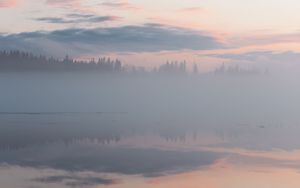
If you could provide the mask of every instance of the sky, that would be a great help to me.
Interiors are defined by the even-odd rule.
[[[164,0],[160,1],[146,0],[0,0],[0,50],[20,50],[62,58],[67,54],[76,59],[88,59],[103,56],[119,57],[125,63],[151,67],[163,63],[168,60],[186,60],[191,63],[198,63],[202,70],[208,70],[222,63],[239,64],[246,66],[271,66],[278,65],[286,67],[297,66],[297,60],[300,56],[300,35],[298,22],[300,18],[300,2],[296,0],[228,0],[224,1],[218,0]]]

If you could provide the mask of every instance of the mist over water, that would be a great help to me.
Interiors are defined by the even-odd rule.
[[[1,183],[10,187],[16,187],[20,185],[46,187],[123,187],[129,185],[151,187],[146,181],[157,181],[166,177],[187,176],[200,173],[209,174],[218,169],[217,164],[229,165],[234,169],[244,168],[248,165],[256,171],[274,168],[281,170],[298,170],[300,163],[296,160],[291,160],[299,148],[298,142],[299,120],[297,112],[300,106],[298,99],[300,92],[296,79],[299,75],[234,75],[198,74],[123,74],[119,73],[103,74],[84,72],[35,72],[0,73],[0,146],[1,150],[0,165]],[[7,177],[8,172],[14,173],[17,181]],[[278,151],[284,152],[278,158],[274,157]],[[193,180],[195,186],[202,182]],[[250,175],[242,171],[245,177]],[[26,172],[27,176],[21,175]]]
[[[106,113],[121,113],[136,114],[138,118],[163,120],[176,118],[185,122],[191,122],[195,119],[194,123],[209,122],[220,124],[244,122],[266,122],[266,121],[291,123],[297,121],[298,95],[300,91],[295,76],[269,76],[265,75],[251,76],[179,75],[166,76],[158,75],[129,75],[80,73],[10,73],[8,74],[0,74],[0,85],[2,89],[0,100],[0,111],[8,113],[95,113],[99,112]]]

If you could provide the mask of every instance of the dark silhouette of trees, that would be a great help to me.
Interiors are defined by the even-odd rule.
[[[198,74],[198,68],[197,64],[194,64],[193,67],[193,72],[194,74]]]
[[[215,75],[256,75],[260,74],[259,70],[254,68],[241,68],[241,67],[237,65],[233,66],[230,66],[226,67],[224,63],[219,67],[217,67],[214,71]]]
[[[42,71],[89,71],[112,72],[122,72],[123,68],[121,61],[117,59],[113,60],[109,58],[100,58],[96,63],[94,59],[92,59],[89,61],[80,61],[71,59],[68,55],[62,60],[59,60],[52,57],[48,58],[44,56],[40,55],[41,56],[36,56],[30,53],[23,52],[17,51],[2,51],[0,54],[0,71],[33,71],[37,70]]]
[[[225,74],[226,70],[225,68],[225,64],[223,63],[221,66],[216,68],[214,72],[215,74],[219,74],[220,75],[221,74]]]
[[[75,60],[71,58],[67,55],[61,60],[57,59],[53,57],[47,58],[46,56],[40,55],[39,56],[24,52],[18,51],[0,51],[0,72],[15,71],[81,71],[89,71],[107,73],[120,73],[143,74],[143,75],[151,73],[152,74],[163,74],[180,75],[184,75],[188,73],[186,61],[171,61],[149,70],[142,66],[123,65],[121,61],[117,59],[113,59],[105,57],[99,58],[98,60],[92,59],[87,61],[79,60]],[[259,70],[252,68],[247,69],[239,67],[238,65],[234,66],[227,66],[227,68],[224,63],[213,71],[215,75],[255,75],[259,74]],[[194,64],[190,72],[196,75],[198,75],[199,70],[197,64]],[[264,72],[267,76],[268,71]]]
[[[180,74],[184,74],[187,73],[186,62],[187,61],[185,61],[179,63],[178,61],[171,61],[173,62],[166,61],[168,62],[164,64],[159,67],[159,72],[164,73]]]

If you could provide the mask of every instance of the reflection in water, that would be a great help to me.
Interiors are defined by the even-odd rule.
[[[197,167],[207,166],[213,163],[220,156],[211,152],[193,152],[171,151],[150,148],[146,149],[142,148],[132,148],[117,146],[112,147],[106,146],[79,144],[75,144],[69,147],[54,145],[42,148],[38,147],[27,149],[22,149],[14,151],[3,152],[0,158],[0,160],[10,165],[16,165],[26,167],[44,168],[44,167],[61,170],[72,172],[73,171],[85,171],[102,172],[138,175],[138,174],[151,177],[152,176],[158,176],[168,172],[178,172]]]
[[[27,74],[19,78],[12,75],[0,77],[0,86],[8,89],[0,93],[0,177],[1,187],[18,188],[32,188],[109,187],[113,188],[152,187],[162,187],[251,188],[255,187],[290,188],[299,188],[300,155],[298,117],[298,98],[300,91],[294,84],[284,84],[261,78],[257,81],[255,78],[225,79],[218,80],[205,78],[197,79],[182,78],[178,79],[143,78],[139,79],[126,77],[120,79],[87,75],[52,75],[36,76]],[[285,93],[280,90],[290,91]]]
[[[241,188],[266,187],[279,188],[290,187],[295,188],[300,186],[300,182],[299,181],[300,175],[298,171],[293,169],[265,168],[256,167],[248,166],[230,166],[214,166],[209,169],[201,171],[197,171],[189,172],[172,176],[164,177],[159,177],[149,181],[144,187],[148,188],[153,187],[163,188],[164,187],[171,187],[178,188],[182,187],[193,188],[203,187],[214,188]]]
[[[149,126],[141,126],[138,121],[134,121],[130,114],[106,113],[74,114],[1,114],[0,137],[1,154],[0,159],[0,176],[1,186],[14,188],[21,187],[109,187],[196,187],[203,186],[215,188],[253,187],[281,187],[291,179],[300,177],[297,171],[300,167],[300,152],[287,150],[291,148],[297,148],[295,141],[297,126],[287,126],[283,129],[281,125],[234,125],[225,127],[209,126],[202,126],[198,127],[188,126],[179,128],[174,125],[152,122],[146,122]],[[279,136],[286,139],[281,143],[276,142]],[[274,181],[270,181],[272,176],[282,177]],[[296,182],[291,187],[298,187],[300,183]],[[251,181],[251,187],[243,183]],[[13,179],[9,174],[14,174]],[[287,138],[285,134],[292,136]]]

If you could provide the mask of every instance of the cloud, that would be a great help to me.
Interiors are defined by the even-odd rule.
[[[123,1],[118,0],[120,1],[107,1],[103,3],[101,3],[101,5],[113,8],[117,8],[129,10],[130,9],[139,10],[142,8],[137,6],[136,6],[132,4],[127,1],[121,0]]]
[[[39,178],[32,179],[32,181],[49,184],[47,183],[63,183],[67,186],[72,187],[83,187],[87,186],[106,185],[110,185],[115,184],[118,182],[116,180],[98,177],[84,176],[66,175],[60,175],[56,176],[51,176]]]
[[[0,8],[11,7],[13,7],[17,5],[17,0],[0,0]]]
[[[223,58],[231,60],[240,61],[238,60],[249,61],[255,61],[270,60],[268,61],[272,60],[280,62],[285,62],[285,63],[298,61],[300,56],[300,53],[289,51],[282,52],[270,51],[249,51],[251,52],[239,53],[233,53],[217,54],[211,55],[215,57]]]
[[[93,17],[96,15],[90,14],[84,14],[74,13],[70,13],[72,14],[68,14],[67,16],[73,18],[88,18]]]
[[[251,61],[257,61],[259,58],[268,56],[269,57],[273,57],[275,55],[274,52],[270,51],[250,51],[252,52],[240,53],[232,53],[216,54],[210,55],[212,56],[226,59],[235,60],[241,60],[246,61],[244,60]]]
[[[15,34],[4,35],[0,36],[0,49],[3,50],[14,49],[30,51],[37,53],[45,53],[48,55],[52,55],[59,56],[67,53],[71,55],[80,55],[103,52],[149,52],[168,51],[189,49],[194,50],[205,50],[222,48],[223,46],[217,39],[210,35],[200,31],[196,31],[188,29],[155,24],[145,24],[147,25],[137,26],[132,25],[126,26],[103,28],[88,29],[74,28],[61,30],[57,30],[48,32],[44,31],[26,32]],[[56,22],[63,22],[64,20],[55,19]]]
[[[229,40],[232,46],[236,46],[239,47],[243,46],[260,45],[265,45],[283,43],[296,43],[300,42],[300,33],[298,32],[296,33],[291,33],[275,34],[271,34],[257,35],[253,34],[250,36],[237,36],[233,37]]]
[[[72,20],[65,20],[64,18],[54,17],[41,17],[43,18],[38,18],[34,20],[50,23],[74,23],[74,21]]]
[[[133,9],[137,10],[142,8],[140,7],[139,7],[129,2],[127,1],[129,0],[112,0],[104,1],[106,0],[102,0],[96,5],[100,5],[112,8],[124,9],[129,10],[129,9]],[[47,4],[50,5],[65,7],[74,6],[84,6],[84,1],[80,0],[47,0]]]
[[[68,4],[77,3],[81,0],[47,0],[47,4],[54,5],[63,5]]]
[[[44,22],[49,23],[63,24],[72,23],[97,23],[109,21],[115,21],[121,19],[120,17],[114,16],[100,16],[88,15],[82,14],[84,15],[76,14],[70,14],[70,16],[68,16],[72,19],[68,19],[57,17],[44,17],[35,19],[35,20]]]
[[[177,11],[184,13],[202,13],[207,11],[205,8],[201,7],[190,7],[186,8],[180,9]]]
[[[88,6],[84,4],[84,1],[80,0],[47,0],[46,3],[47,5],[54,6],[60,8],[68,9],[77,12],[90,12],[92,7]]]

